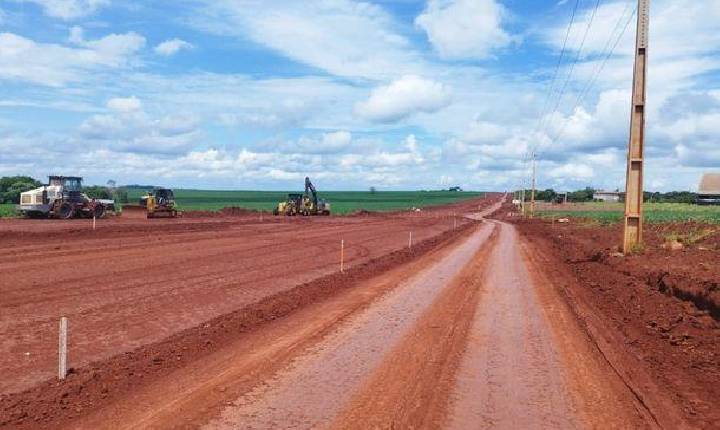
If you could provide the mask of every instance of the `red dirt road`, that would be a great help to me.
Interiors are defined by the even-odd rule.
[[[637,386],[632,378],[645,371],[616,353],[618,345],[607,344],[613,333],[592,313],[576,304],[547,273],[535,247],[521,238],[514,225],[480,219],[498,207],[485,206],[484,214],[470,216],[456,232],[417,245],[417,254],[406,251],[359,264],[345,275],[333,274],[260,300],[242,313],[219,317],[157,343],[95,365],[67,382],[0,398],[0,413],[10,411],[12,416],[0,416],[0,427],[104,429],[167,428],[249,429],[486,428],[510,429],[581,428],[691,428],[667,400],[668,393]],[[422,222],[420,218],[378,220],[371,217],[362,221],[371,226]],[[352,230],[344,219],[341,226],[362,236],[361,222]],[[447,220],[425,221],[428,230]],[[330,220],[324,225],[315,230],[339,227]],[[134,381],[123,388],[122,381]]]

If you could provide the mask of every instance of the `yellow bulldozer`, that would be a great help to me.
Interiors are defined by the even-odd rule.
[[[123,205],[123,212],[134,213],[145,211],[147,219],[161,217],[174,217],[178,216],[178,212],[176,208],[174,193],[171,189],[159,188],[147,192],[147,195],[140,197],[138,204],[127,205]]]
[[[305,190],[304,194],[296,193],[289,193],[287,200],[280,202],[273,211],[274,215],[296,216],[297,215],[305,216],[324,215],[330,215],[330,204],[322,199],[318,198],[317,192],[314,186],[307,176],[305,179]]]

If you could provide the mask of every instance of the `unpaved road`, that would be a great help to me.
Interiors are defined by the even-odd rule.
[[[181,368],[157,383],[140,388],[130,396],[72,423],[72,428],[206,428],[210,429],[325,428],[497,428],[501,429],[590,428],[658,428],[657,423],[589,339],[548,279],[529,261],[512,225],[487,221],[458,243],[437,249],[419,259],[379,275],[350,290],[267,325],[188,368]]]

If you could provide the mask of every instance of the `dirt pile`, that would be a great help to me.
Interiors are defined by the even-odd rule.
[[[561,288],[568,288],[591,304],[604,321],[611,325],[624,340],[620,348],[630,355],[670,394],[689,422],[701,428],[712,428],[720,419],[720,413],[715,404],[720,397],[720,336],[718,284],[720,280],[720,253],[717,233],[695,233],[718,227],[690,224],[648,225],[645,230],[646,238],[643,253],[624,257],[619,255],[617,246],[622,234],[621,225],[601,226],[575,221],[563,224],[539,220],[522,220],[515,217],[505,217],[514,222],[528,243],[547,260],[547,271]],[[662,247],[669,237],[686,241],[683,250],[674,251]]]

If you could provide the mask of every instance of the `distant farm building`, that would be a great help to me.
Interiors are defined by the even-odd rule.
[[[459,186],[452,186],[454,187],[450,187],[448,191],[455,192],[461,192],[462,190],[463,189]]]
[[[597,201],[610,202],[620,202],[624,200],[624,193],[617,191],[606,191],[598,190],[593,193],[593,200]]]
[[[705,173],[702,178],[698,190],[697,204],[713,204],[720,205],[720,173]]]

